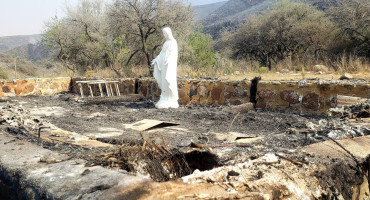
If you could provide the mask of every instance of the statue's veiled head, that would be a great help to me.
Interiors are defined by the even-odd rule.
[[[163,34],[166,40],[170,40],[175,38],[173,37],[171,29],[168,27],[167,27],[163,29]]]

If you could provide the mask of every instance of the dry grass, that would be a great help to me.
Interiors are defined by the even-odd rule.
[[[43,66],[34,64],[26,63],[27,64],[22,63],[18,64],[16,70],[14,63],[1,63],[0,61],[0,78],[3,79],[20,79],[36,77],[42,78],[70,76],[74,75],[70,71],[66,71],[61,65],[55,64],[53,67],[49,68],[49,69]]]
[[[252,61],[233,61],[232,69],[227,69],[232,73],[219,73],[224,70],[218,70],[218,73],[214,76],[223,79],[237,80],[248,79],[252,79],[257,76],[261,76],[262,80],[300,80],[305,78],[310,79],[338,79],[345,73],[352,73],[353,78],[362,79],[370,79],[370,64],[369,60],[352,56],[343,55],[343,56],[335,61],[316,61],[311,58],[307,58],[304,60],[295,59],[297,60],[286,59],[278,63],[274,66],[272,71],[269,71],[267,67],[261,66],[258,62]],[[315,65],[322,65],[327,66],[327,71],[316,70]]]
[[[366,73],[370,71],[370,61],[362,58],[358,58],[355,56],[349,55],[351,56],[347,56],[344,54],[334,62],[332,64],[337,70],[340,73],[347,73],[345,72],[353,73]]]
[[[231,75],[221,76],[218,78],[224,79],[235,80],[252,79],[257,76],[261,76],[262,80],[300,80],[305,78],[308,79],[339,79],[342,74],[341,73],[321,74],[316,74],[313,72],[307,72],[303,77],[302,73],[278,73],[274,72],[264,73],[258,73],[252,72],[254,73],[247,73],[239,75]],[[352,74],[354,78],[370,80],[370,73],[368,72],[363,72],[365,73],[360,73]]]
[[[261,76],[263,80],[300,80],[305,78],[310,79],[339,79],[343,73],[350,72],[354,78],[365,79],[370,79],[370,67],[369,63],[356,61],[351,61],[351,63],[346,65],[342,64],[336,72],[333,68],[330,68],[328,72],[324,72],[321,74],[314,71],[313,64],[309,66],[298,65],[290,67],[283,67],[285,63],[281,63],[277,68],[269,72],[267,68],[259,67],[256,63],[248,62],[235,62],[226,67],[222,67],[208,70],[198,71],[194,71],[190,66],[179,64],[178,69],[178,76],[181,77],[195,78],[210,77],[217,77],[223,79],[237,80],[252,79],[257,76]],[[138,66],[123,74],[121,77],[143,77],[148,76],[149,72],[148,68],[145,66]],[[107,68],[94,71],[94,76],[106,78],[120,78],[117,74],[110,69]],[[290,72],[284,72],[287,68]],[[316,64],[322,64],[321,62]]]
[[[286,59],[273,66],[272,72],[255,61],[235,60],[219,57],[214,67],[209,69],[194,70],[194,68],[185,64],[179,63],[178,68],[178,76],[191,78],[216,77],[223,79],[239,80],[246,79],[252,79],[256,76],[261,76],[263,80],[299,80],[304,78],[313,79],[338,79],[343,73],[351,73],[354,78],[366,79],[370,79],[370,61],[354,56],[344,55],[334,61],[324,61],[318,62],[311,58],[307,58],[304,60],[297,60]],[[67,76],[71,77],[78,76],[88,76],[88,74],[78,74],[65,69],[60,63],[51,62],[48,64],[39,65],[34,63],[19,63],[16,74],[14,68],[14,62],[0,62],[0,78],[8,79],[36,77],[50,77]],[[119,71],[120,75],[110,68],[98,69],[93,70],[92,77],[111,78],[127,78],[146,77],[150,74],[147,65],[122,67]],[[328,67],[328,72],[318,73],[314,66],[316,65],[324,65]]]

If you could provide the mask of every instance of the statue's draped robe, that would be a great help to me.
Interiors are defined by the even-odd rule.
[[[178,102],[177,75],[178,46],[177,41],[173,38],[171,30],[168,27],[162,30],[166,39],[166,40],[159,55],[153,60],[154,68],[154,77],[156,80],[160,89],[161,89],[161,94],[160,99],[156,105],[157,108],[175,108],[179,107]]]

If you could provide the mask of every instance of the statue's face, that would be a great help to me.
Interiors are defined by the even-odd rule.
[[[163,31],[163,34],[166,40],[171,39],[172,35],[171,29],[169,28],[165,28],[161,31]]]
[[[164,28],[162,31],[165,39],[168,39],[168,36]]]

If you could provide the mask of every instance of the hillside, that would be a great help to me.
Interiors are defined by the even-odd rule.
[[[227,1],[223,1],[223,2],[214,3],[205,5],[193,6],[192,8],[194,12],[195,16],[194,20],[195,22],[196,23],[202,20],[206,17],[212,13],[217,9],[224,5]]]
[[[205,5],[216,3],[226,1],[228,0],[184,0],[184,2],[190,3],[192,6]]]
[[[10,36],[0,37],[0,52],[2,52],[10,50],[17,47],[29,44],[34,44],[41,40],[42,36],[41,34],[36,34],[38,35],[30,35],[14,36]]]
[[[44,44],[41,42],[36,42],[38,43],[30,44],[26,44],[12,49],[4,52],[5,53],[15,57],[26,59],[33,61],[35,61],[52,58],[53,54],[53,52],[45,48],[45,44]]]
[[[230,30],[237,27],[246,20],[249,16],[261,13],[261,12],[272,8],[275,3],[280,0],[230,0],[221,6],[216,9],[207,16],[202,18],[198,23],[203,24],[205,33],[211,34],[215,40],[216,39],[219,38],[223,30]],[[302,0],[305,2],[313,5],[323,10],[327,9],[336,4],[337,0]],[[295,1],[302,1],[300,0],[292,0]],[[209,4],[209,10],[211,7]],[[202,6],[206,7],[207,5]]]
[[[212,35],[215,39],[219,38],[222,31],[232,29],[238,27],[241,23],[245,21],[245,19],[254,14],[258,14],[258,13],[271,7],[277,0],[230,0],[217,9],[202,20],[200,22],[204,27],[205,32]]]
[[[28,78],[31,77],[54,77],[63,75],[64,71],[63,65],[62,67],[61,64],[50,59],[47,59],[35,61],[31,61],[31,60],[19,57],[14,57],[11,55],[0,52],[0,79]]]
[[[59,76],[64,68],[60,64],[53,59],[53,52],[45,49],[45,45],[41,42],[42,35],[29,35],[27,36],[16,36],[0,37],[0,79],[16,78],[39,77],[48,77]]]

